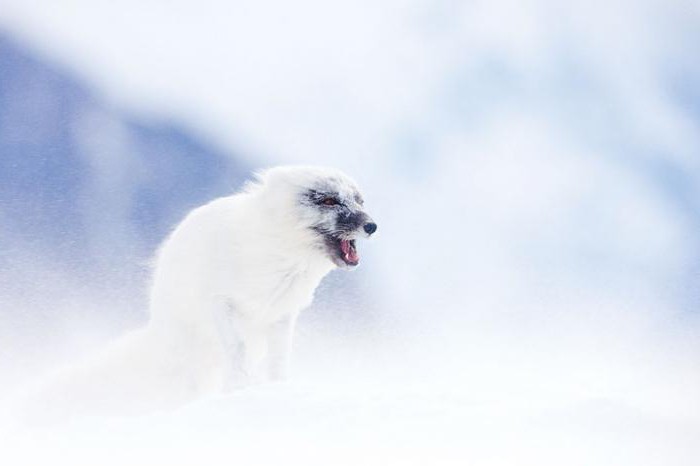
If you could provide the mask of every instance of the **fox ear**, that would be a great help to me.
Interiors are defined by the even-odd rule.
[[[243,186],[242,190],[245,192],[253,192],[258,190],[264,185],[265,185],[268,178],[270,169],[266,169],[258,170],[252,173],[252,178],[246,181]]]

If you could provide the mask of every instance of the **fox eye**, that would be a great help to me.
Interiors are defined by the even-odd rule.
[[[322,200],[322,204],[326,206],[334,206],[339,204],[338,200],[332,197],[327,197]]]

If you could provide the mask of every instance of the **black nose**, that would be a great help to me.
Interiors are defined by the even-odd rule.
[[[377,229],[377,225],[374,223],[368,223],[363,226],[365,232],[370,235],[374,233]]]

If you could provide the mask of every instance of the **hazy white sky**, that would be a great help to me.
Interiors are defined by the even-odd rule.
[[[627,118],[626,128],[637,138],[654,139],[654,143],[672,147],[678,157],[688,156],[689,124],[664,100],[661,70],[682,62],[692,45],[692,26],[699,19],[696,1],[549,2],[545,1],[439,1],[329,2],[310,0],[287,2],[274,0],[229,2],[219,0],[158,2],[65,0],[59,3],[33,0],[1,0],[0,23],[91,82],[115,103],[178,118],[235,147],[244,147],[276,159],[324,161],[353,165],[349,159],[371,159],[386,153],[396,139],[412,131],[426,133],[454,131],[495,117],[504,101],[486,92],[519,92],[518,96],[505,95],[507,106],[537,91],[530,105],[561,93],[577,79],[598,98],[610,99],[611,117]],[[461,95],[467,97],[466,107],[485,99],[489,107],[480,106],[471,120],[449,113],[450,101]],[[497,80],[515,79],[516,90]]]
[[[411,236],[444,235],[443,244],[487,244],[495,230],[504,232],[501,241],[495,241],[493,254],[511,261],[516,254],[501,247],[517,236],[517,248],[533,251],[528,234],[562,254],[589,248],[616,258],[606,265],[632,263],[630,273],[644,275],[652,285],[664,283],[658,276],[679,266],[691,246],[686,242],[692,226],[656,182],[637,169],[646,161],[659,160],[698,174],[700,141],[693,109],[679,103],[671,77],[699,71],[692,42],[700,14],[696,1],[616,1],[570,2],[526,1],[387,1],[383,2],[263,1],[144,2],[0,0],[0,25],[90,83],[116,105],[180,120],[203,133],[270,163],[282,161],[327,163],[348,169],[364,185],[387,230],[411,230]],[[453,267],[454,247],[445,247],[444,253],[412,251],[419,263]],[[401,240],[381,253],[388,266],[402,259],[406,245]],[[416,212],[425,212],[443,227],[437,231]],[[406,282],[425,278],[409,270]],[[482,260],[474,272],[480,277],[487,268]],[[596,219],[596,229],[589,228],[586,215]],[[546,221],[558,226],[546,234]],[[565,265],[583,260],[567,257]],[[546,250],[536,250],[541,260]]]
[[[366,246],[390,303],[408,306],[442,301],[475,310],[485,303],[507,308],[542,298],[533,283],[549,283],[554,291],[539,291],[558,296],[580,287],[599,300],[628,300],[640,293],[656,300],[686,264],[693,250],[693,225],[655,181],[638,168],[651,159],[674,164],[689,173],[698,173],[700,139],[693,114],[674,97],[673,73],[698,72],[692,41],[700,13],[695,1],[616,1],[570,2],[526,1],[388,1],[384,2],[264,1],[141,2],[1,0],[0,25],[90,83],[114,103],[144,113],[174,118],[265,163],[292,162],[326,163],[347,169],[363,184],[384,232],[392,237],[375,257],[375,244]],[[419,237],[431,239],[432,247],[413,247]]]

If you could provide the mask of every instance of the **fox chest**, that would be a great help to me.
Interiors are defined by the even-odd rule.
[[[242,313],[261,322],[273,322],[291,314],[297,313],[310,305],[313,300],[315,290],[325,274],[313,273],[307,270],[299,271],[291,270],[273,277],[267,276],[268,280],[256,280],[256,276],[249,276],[237,281],[230,286],[228,294],[235,308]]]

